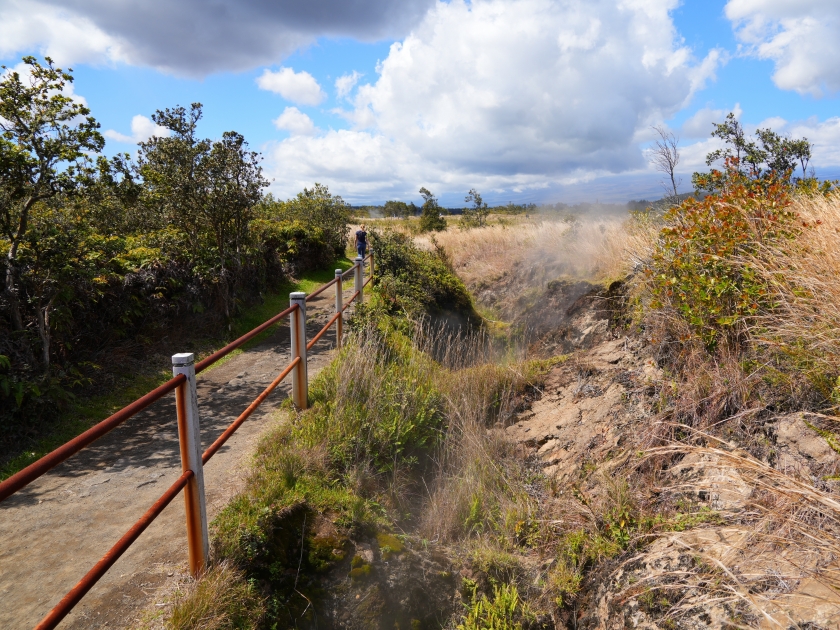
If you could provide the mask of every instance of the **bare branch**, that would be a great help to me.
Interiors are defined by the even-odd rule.
[[[678,187],[681,181],[676,178],[675,171],[680,159],[678,148],[679,138],[671,131],[661,124],[653,127],[659,136],[651,150],[651,162],[657,170],[667,175],[670,180],[670,186],[664,181],[663,186],[666,190],[669,197],[673,192],[673,197],[676,202],[678,195]]]

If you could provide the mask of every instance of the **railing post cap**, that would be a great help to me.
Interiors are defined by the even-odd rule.
[[[178,367],[190,365],[194,363],[194,353],[180,353],[172,355],[171,359],[173,365]]]
[[[344,271],[341,269],[336,269],[335,271],[335,275],[338,276],[339,276],[343,275]]]
[[[358,256],[354,259],[357,261],[359,261],[363,260],[363,257],[362,256]]]
[[[300,292],[294,292],[290,293],[290,300],[294,301],[297,300],[305,300],[306,296],[305,292],[298,291]]]

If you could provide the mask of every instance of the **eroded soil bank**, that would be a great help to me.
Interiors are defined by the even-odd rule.
[[[327,526],[319,536],[342,559],[323,576],[324,605],[317,627],[366,628],[451,627],[464,620],[479,592],[490,593],[504,583],[517,585],[523,598],[531,600],[531,614],[511,615],[509,627],[618,629],[623,628],[832,628],[840,626],[840,597],[830,576],[836,573],[836,555],[829,540],[818,554],[797,544],[797,527],[792,520],[781,534],[773,519],[773,510],[784,511],[790,501],[800,502],[801,512],[819,519],[819,504],[835,500],[840,459],[829,435],[835,419],[811,412],[765,414],[758,437],[742,443],[737,433],[724,440],[711,429],[703,440],[672,439],[658,412],[664,390],[676,385],[657,363],[654,349],[641,331],[629,328],[623,282],[602,286],[584,282],[556,281],[547,284],[542,292],[507,304],[529,331],[531,352],[546,358],[567,355],[547,373],[540,388],[522,399],[514,417],[487,430],[513,444],[522,461],[535,473],[530,493],[550,522],[540,524],[540,537],[550,532],[548,545],[522,536],[521,543],[502,552],[474,541],[456,543],[424,539],[407,526],[396,553],[375,531],[338,534]],[[479,299],[499,309],[501,299],[477,288]]]

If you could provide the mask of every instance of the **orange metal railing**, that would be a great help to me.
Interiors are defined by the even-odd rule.
[[[187,394],[188,376],[179,374],[24,469],[0,483],[0,502],[7,498],[153,403],[175,390],[178,395],[179,437],[184,451],[184,438],[181,424]],[[54,629],[61,621],[179,493],[195,481],[196,470],[185,470],[172,485],[36,626],[37,630]],[[304,298],[306,303],[316,297],[348,275],[355,272],[357,279],[357,289],[346,303],[337,295],[336,312],[323,328],[304,346],[308,352],[337,321],[337,340],[340,344],[342,314],[348,306],[363,295],[360,289],[371,281],[372,275],[363,283],[364,264],[368,259],[373,273],[373,252],[363,259],[357,258],[352,268],[342,273],[336,270],[336,277]],[[201,457],[201,465],[206,464],[213,456],[282,381],[295,370],[305,366],[305,354],[293,358],[272,382],[204,452]],[[195,364],[194,373],[198,374],[261,333],[299,310],[300,304],[293,305],[231,343]],[[193,503],[187,500],[188,529],[195,516],[190,514]],[[193,556],[193,541],[189,539],[190,544],[191,566],[195,567]],[[305,321],[302,335],[305,340]],[[340,282],[336,288],[340,294]],[[188,539],[193,537],[188,530]]]

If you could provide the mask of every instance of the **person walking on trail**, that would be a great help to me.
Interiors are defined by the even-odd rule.
[[[356,232],[355,237],[355,245],[357,252],[360,257],[364,258],[366,253],[367,247],[367,233],[365,230],[366,225],[361,225],[361,229]]]

